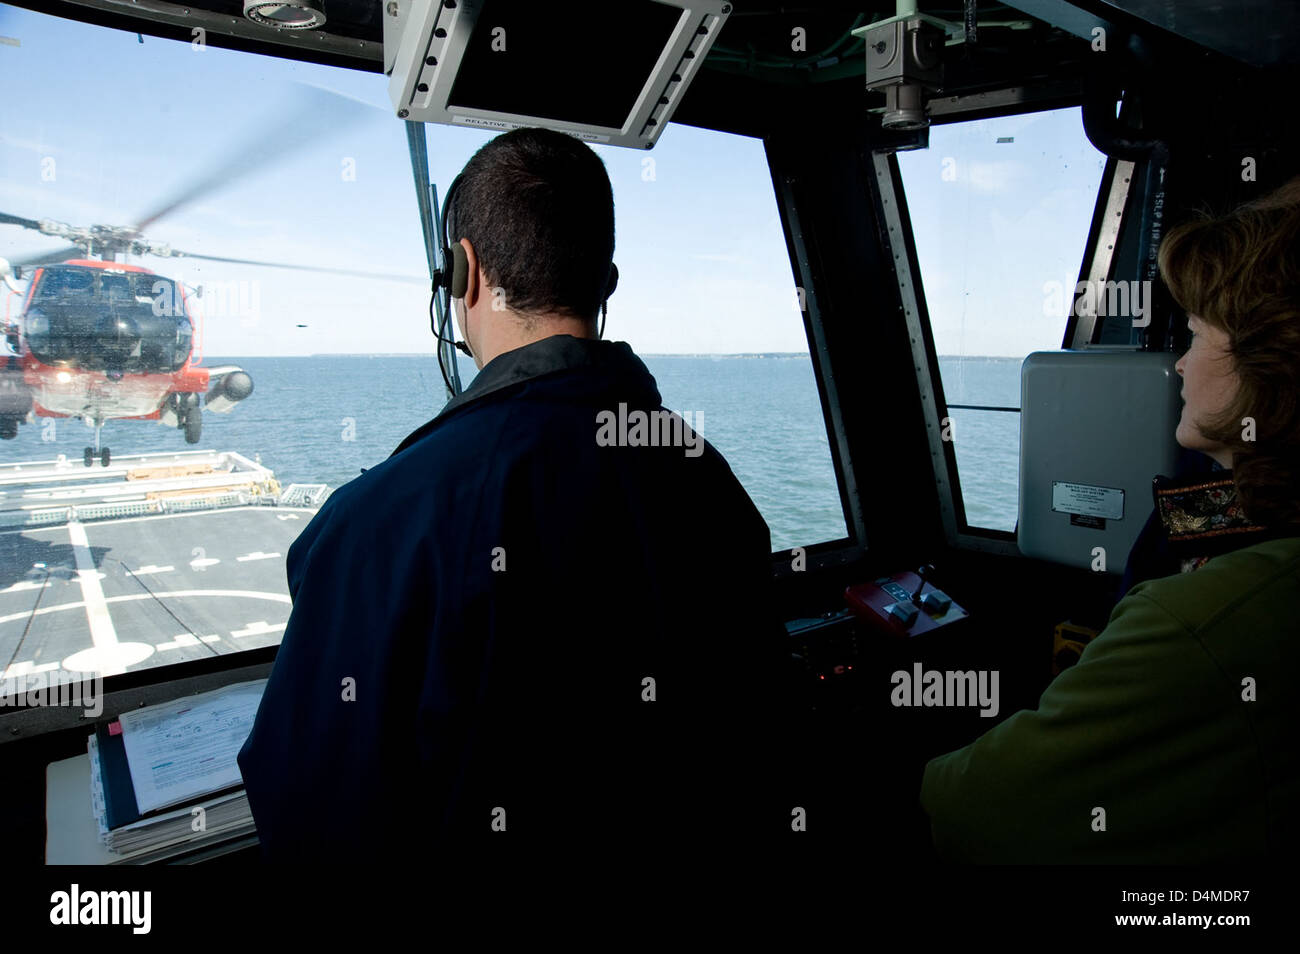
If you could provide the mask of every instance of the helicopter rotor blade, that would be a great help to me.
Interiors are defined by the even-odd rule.
[[[61,262],[73,257],[80,257],[84,255],[83,251],[77,246],[69,246],[50,252],[40,253],[20,259],[10,260],[10,265],[15,268],[28,267]]]
[[[178,258],[190,258],[224,263],[248,265],[351,276],[352,277],[376,279],[390,281],[428,285],[431,279],[425,277],[318,266],[274,262],[198,254],[173,250],[169,257]]]
[[[6,213],[0,212],[0,224],[9,224],[40,231],[40,224],[38,221],[17,216],[10,215]]]
[[[363,118],[375,115],[378,109],[346,96],[311,86],[302,86],[286,117],[282,112],[272,118],[214,166],[174,194],[134,225],[135,232],[139,232],[196,200],[317,140],[339,131]]]

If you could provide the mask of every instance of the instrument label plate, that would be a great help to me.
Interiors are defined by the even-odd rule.
[[[1054,481],[1052,493],[1052,510],[1056,512],[1081,515],[1106,519],[1123,519],[1125,490],[1077,483]]]

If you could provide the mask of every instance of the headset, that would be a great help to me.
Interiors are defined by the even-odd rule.
[[[465,248],[458,242],[452,243],[449,233],[448,215],[463,178],[463,172],[454,178],[444,199],[440,219],[441,262],[433,274],[430,314],[431,331],[439,343],[438,353],[440,368],[449,391],[454,394],[459,392],[459,388],[452,385],[453,376],[448,374],[444,356],[444,346],[452,347],[471,357],[472,352],[466,342],[454,340],[454,321],[450,337],[444,337],[452,312],[452,300],[464,297],[468,286],[469,270]],[[601,304],[601,320],[597,339],[603,339],[608,300],[618,285],[618,267],[611,261]],[[440,289],[443,293],[441,314],[435,318],[435,306],[438,302]],[[458,386],[458,374],[454,374]]]

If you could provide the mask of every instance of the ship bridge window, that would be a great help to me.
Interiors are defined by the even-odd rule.
[[[620,269],[620,285],[609,303],[607,337],[628,341],[654,375],[666,406],[677,411],[722,453],[769,525],[774,551],[840,540],[848,536],[824,418],[764,147],[760,139],[673,123],[650,154],[619,147],[596,147],[610,175],[616,206],[616,260]]]
[[[42,361],[22,404],[6,390],[0,411],[0,690],[79,673],[114,675],[271,647],[280,641],[291,608],[284,565],[288,549],[326,495],[383,459],[445,401],[428,327],[429,281],[404,124],[392,117],[383,76],[137,35],[7,7],[4,33],[23,38],[6,72],[4,135],[0,140],[0,253],[30,276],[47,263],[36,299],[10,306],[27,359]],[[65,69],[70,56],[132,88],[132,128],[186,128],[190,134],[148,142],[121,136],[122,113],[98,109]],[[436,180],[444,184],[473,149],[465,137],[444,146]],[[109,273],[106,264],[148,269]],[[87,258],[96,266],[61,265]]]
[[[656,379],[664,403],[721,452],[767,522],[774,551],[844,540],[848,534],[822,409],[763,143],[752,137],[674,124],[649,154],[621,147],[595,145],[610,177],[615,203],[618,289],[609,301],[606,338],[628,342]],[[455,156],[466,158],[491,137],[430,125],[430,154],[441,140]],[[462,380],[468,385],[474,368],[462,360]]]
[[[53,337],[30,407],[0,401],[0,680],[94,672],[113,675],[273,646],[281,639],[291,606],[286,580],[285,555],[327,494],[383,460],[447,401],[429,330],[429,279],[405,125],[392,116],[384,76],[123,33],[14,8],[4,32],[24,38],[6,82],[5,135],[0,143],[0,254],[30,275],[36,263],[103,258],[156,272],[107,275],[102,267],[49,267],[45,294],[17,319],[24,345]],[[628,341],[654,373],[665,401],[723,453],[770,525],[774,549],[844,539],[846,524],[764,148],[756,139],[673,125],[652,152],[597,146],[615,190],[620,284],[609,304],[606,338]],[[120,136],[121,116],[86,98],[67,60],[90,62],[133,92],[135,125],[196,132],[144,142]],[[479,130],[429,126],[430,177],[442,190],[491,134]],[[147,293],[156,307],[109,313],[87,291],[120,287],[129,299]],[[177,324],[186,285],[195,328]],[[23,226],[23,221],[61,223],[59,235]],[[97,236],[89,252],[72,247],[89,233]],[[474,367],[465,359],[459,367],[467,385]]]
[[[931,128],[929,149],[897,154],[942,383],[939,412],[954,449],[958,472],[955,476],[968,527],[1014,532],[1018,507],[1020,366],[1029,352],[1060,349],[1106,159],[1084,135],[1080,111],[1074,108],[940,125]]]

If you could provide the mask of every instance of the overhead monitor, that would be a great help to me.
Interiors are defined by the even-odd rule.
[[[651,149],[667,124],[732,8],[725,0],[450,0],[392,0],[385,4],[385,63],[391,99],[399,118],[504,131],[523,126],[539,126],[566,132],[588,141]]]

